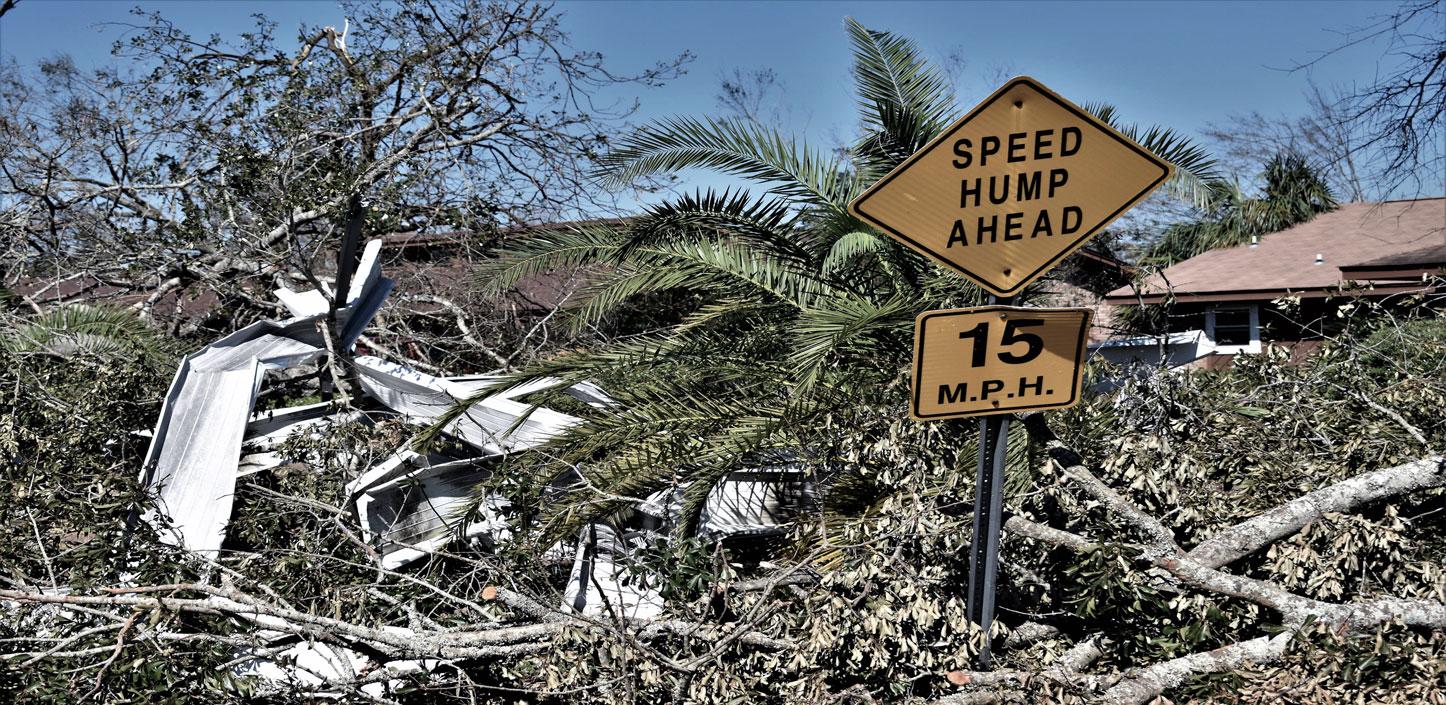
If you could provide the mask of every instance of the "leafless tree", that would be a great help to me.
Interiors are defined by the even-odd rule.
[[[509,225],[563,217],[606,204],[608,196],[586,185],[592,157],[624,123],[635,104],[595,102],[599,88],[627,83],[649,86],[674,74],[682,58],[623,77],[604,68],[600,55],[570,51],[558,15],[548,6],[518,0],[346,4],[341,27],[303,27],[289,39],[268,19],[236,37],[192,37],[158,14],[139,14],[114,47],[121,66],[85,72],[63,56],[43,63],[33,73],[13,64],[2,68],[0,133],[0,226],[5,229],[4,284],[27,278],[87,277],[105,285],[145,294],[137,307],[147,314],[162,298],[197,289],[216,293],[223,302],[265,311],[270,305],[252,290],[288,284],[290,278],[323,279],[351,198],[370,201],[366,232],[457,230],[485,234]]]
[[[1361,28],[1348,31],[1342,44],[1298,68],[1308,68],[1328,57],[1366,42],[1384,41],[1387,46],[1374,79],[1366,85],[1345,87],[1321,117],[1329,121],[1320,127],[1335,140],[1340,141],[1338,134],[1353,135],[1345,143],[1353,160],[1368,164],[1376,198],[1407,190],[1426,195],[1439,195],[1446,186],[1446,3],[1441,0],[1407,0],[1390,13]]]
[[[1226,170],[1247,181],[1260,170],[1263,160],[1277,153],[1299,153],[1324,174],[1337,197],[1347,202],[1415,195],[1438,196],[1446,186],[1446,134],[1443,130],[1443,112],[1446,108],[1446,9],[1440,0],[1410,0],[1368,24],[1345,32],[1341,44],[1292,69],[1308,73],[1326,60],[1384,42],[1385,47],[1373,79],[1364,85],[1331,83],[1329,77],[1313,76],[1306,92],[1307,112],[1298,116],[1271,116],[1255,111],[1231,115],[1226,120],[1210,124],[1204,133],[1219,145],[1218,156]]]
[[[1375,195],[1367,181],[1371,155],[1359,147],[1364,140],[1360,127],[1345,119],[1341,112],[1340,96],[1313,82],[1307,93],[1309,111],[1305,116],[1271,118],[1257,111],[1233,115],[1223,122],[1211,123],[1203,133],[1221,147],[1216,153],[1225,170],[1241,179],[1251,179],[1259,172],[1265,159],[1278,154],[1297,154],[1302,156],[1327,179],[1332,191],[1343,202],[1359,202]]]
[[[786,86],[773,69],[769,68],[746,69],[734,68],[731,74],[721,75],[718,92],[715,97],[717,105],[721,110],[763,124],[776,126],[781,124],[784,110],[783,102]]]

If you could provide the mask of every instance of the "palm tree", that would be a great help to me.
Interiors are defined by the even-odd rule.
[[[670,326],[593,349],[558,356],[511,376],[517,385],[542,377],[602,381],[619,402],[615,410],[591,415],[537,457],[513,491],[536,509],[544,545],[659,489],[681,487],[684,507],[675,531],[690,534],[713,483],[766,455],[784,453],[817,469],[826,486],[825,508],[858,515],[889,491],[856,471],[860,454],[842,445],[890,435],[937,443],[942,434],[957,463],[972,463],[973,433],[961,425],[903,425],[913,317],[928,308],[976,305],[983,292],[852,217],[845,207],[853,197],[943,130],[961,112],[945,75],[928,64],[909,40],[847,20],[863,136],[845,155],[833,156],[746,119],[680,117],[653,122],[622,142],[604,158],[604,180],[619,186],[641,177],[700,167],[749,179],[759,192],[708,191],[677,197],[651,208],[625,225],[561,229],[529,237],[509,246],[479,272],[484,288],[498,296],[529,276],[562,269],[589,268],[594,277],[575,316],[578,325],[593,325],[664,292],[687,294],[695,303]],[[1096,113],[1178,167],[1170,191],[1200,203],[1216,188],[1213,164],[1198,147],[1167,129],[1140,130],[1120,123],[1111,107],[1100,105]],[[577,467],[585,480],[566,496],[539,500],[560,475]]]
[[[1302,156],[1295,153],[1285,152],[1274,155],[1267,163],[1261,175],[1264,185],[1262,196],[1255,198],[1247,197],[1236,183],[1222,189],[1201,208],[1202,218],[1169,227],[1158,240],[1149,247],[1142,259],[1143,263],[1166,266],[1213,249],[1245,244],[1256,238],[1309,220],[1320,213],[1332,210],[1337,206],[1335,197],[1321,173]]]

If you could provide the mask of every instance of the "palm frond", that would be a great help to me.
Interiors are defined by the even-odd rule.
[[[630,223],[624,250],[634,247],[668,241],[721,238],[744,240],[765,248],[777,256],[804,262],[808,259],[807,253],[789,239],[793,216],[789,203],[780,199],[764,197],[754,198],[746,191],[731,192],[727,190],[720,192],[710,189],[648,207],[646,213]]]
[[[626,184],[639,177],[694,168],[711,169],[768,184],[772,193],[802,199],[820,208],[841,209],[847,201],[849,185],[841,164],[769,128],[744,119],[674,117],[653,122],[627,137],[600,159],[603,177],[614,186]]]
[[[802,310],[831,293],[829,288],[794,262],[777,258],[742,243],[700,240],[690,243],[676,242],[637,247],[628,252],[625,261],[610,275],[581,292],[584,302],[580,315],[591,322],[596,320],[633,296],[670,289],[687,288],[715,298],[744,298],[761,295]]]
[[[754,316],[765,316],[778,305],[771,302],[762,302],[749,298],[725,297],[704,303],[695,310],[684,316],[681,322],[672,329],[676,334],[686,334],[743,317]]]
[[[780,416],[770,414],[760,416],[722,417],[712,415],[712,432],[693,427],[686,433],[654,434],[626,447],[610,452],[604,461],[582,467],[583,483],[572,488],[568,501],[551,503],[543,509],[541,520],[549,537],[561,538],[572,534],[581,524],[612,513],[659,490],[686,483],[681,520],[675,530],[682,534],[691,533],[696,527],[703,500],[716,482],[746,462],[749,457],[766,448],[779,432]],[[707,415],[707,407],[689,410],[692,415]]]
[[[919,135],[931,137],[944,127],[957,108],[951,84],[945,75],[924,59],[913,42],[903,37],[887,32],[870,30],[850,17],[844,21],[853,47],[855,85],[865,126],[881,131],[906,124]]]
[[[472,406],[490,397],[545,380],[553,380],[553,386],[560,387],[596,379],[606,379],[619,370],[645,369],[671,359],[686,359],[688,350],[698,345],[696,341],[663,333],[640,337],[598,350],[567,353],[536,363],[520,371],[501,376],[497,383],[460,400],[436,417],[431,424],[413,438],[410,445],[417,452],[426,452],[436,444],[449,426],[468,412]]]
[[[876,109],[879,126],[856,143],[853,149],[854,162],[859,171],[857,183],[860,188],[881,178],[933,139],[944,126],[922,120],[905,108],[894,106],[880,105]]]
[[[440,415],[412,440],[412,449],[423,453],[439,439],[442,432],[478,402],[511,390],[549,380],[551,389],[561,388],[582,382],[594,381],[605,384],[619,404],[625,406],[641,391],[669,380],[679,380],[691,377],[719,381],[734,379],[761,379],[781,374],[747,355],[736,338],[717,334],[677,335],[674,331],[665,330],[588,350],[567,352],[540,361],[522,370],[501,376],[496,384],[462,399]],[[729,365],[734,365],[735,374],[724,373]],[[641,378],[646,385],[636,387],[632,384]]]
[[[496,297],[505,293],[529,278],[555,271],[573,271],[586,266],[613,261],[623,246],[624,236],[617,228],[606,226],[585,226],[538,232],[509,244],[494,258],[481,260],[474,268],[474,274],[484,296]]]
[[[826,274],[832,275],[842,272],[859,258],[866,255],[880,256],[887,250],[889,243],[885,238],[875,232],[865,231],[852,231],[836,239],[821,264],[821,270]]]
[[[883,361],[895,356],[877,354],[880,341],[900,341],[908,339],[907,331],[918,304],[898,297],[878,304],[856,297],[840,297],[828,301],[828,305],[803,311],[791,329],[795,343],[788,359],[793,366],[794,388],[796,393],[807,392],[816,383],[831,358],[845,352],[861,353],[860,347],[872,342],[867,351],[881,367],[892,367]]]
[[[839,286],[877,300],[901,293],[918,293],[920,284],[930,271],[939,269],[923,256],[858,219],[825,218],[808,222],[806,229],[811,239],[808,248],[814,255],[814,265],[821,273]],[[868,233],[877,238],[876,248],[853,234],[860,232]],[[871,249],[871,256],[864,256],[860,247]],[[838,268],[827,269],[828,263],[840,263]],[[843,265],[846,256],[852,259],[850,265]],[[841,244],[842,239],[852,241]]]
[[[731,472],[770,450],[787,449],[791,447],[786,429],[788,424],[795,422],[787,412],[765,415],[740,417],[723,433],[713,438],[693,455],[691,482],[684,491],[678,521],[674,529],[675,535],[688,536],[695,533],[707,498],[713,487]]]
[[[1106,103],[1091,102],[1081,106],[1088,112],[1175,167],[1175,173],[1166,186],[1171,194],[1199,208],[1206,208],[1219,197],[1226,183],[1217,170],[1217,162],[1200,146],[1187,137],[1171,129],[1157,126],[1142,130],[1139,126],[1123,122],[1114,106]]]
[[[603,321],[627,303],[642,295],[678,289],[691,285],[696,286],[701,283],[694,268],[685,266],[670,267],[626,264],[615,268],[605,275],[603,279],[581,290],[579,294],[583,302],[575,311],[571,324],[573,330],[580,331]]]
[[[163,337],[128,310],[114,307],[74,304],[38,315],[11,329],[0,334],[0,348],[13,354],[42,354],[65,358],[88,356],[109,359],[135,355],[154,361],[167,353]]]
[[[1294,152],[1283,152],[1274,155],[1266,165],[1261,175],[1265,183],[1263,200],[1278,204],[1280,210],[1296,222],[1305,220],[1317,213],[1334,210],[1339,204],[1324,175],[1324,168],[1317,164],[1313,164],[1302,155]]]

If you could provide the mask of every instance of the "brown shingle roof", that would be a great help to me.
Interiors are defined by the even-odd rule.
[[[1442,243],[1406,252],[1391,254],[1348,265],[1342,265],[1342,270],[1361,268],[1412,267],[1417,267],[1421,265],[1439,265],[1446,264],[1446,241]]]
[[[1347,205],[1297,226],[1262,237],[1259,244],[1212,250],[1169,267],[1146,280],[1142,287],[1146,303],[1157,302],[1167,290],[1180,299],[1197,298],[1218,300],[1271,298],[1285,293],[1319,295],[1343,285],[1342,268],[1388,258],[1396,259],[1411,253],[1429,253],[1446,243],[1446,197]],[[1123,287],[1107,294],[1107,302],[1128,305],[1138,301],[1133,288]],[[1322,255],[1322,264],[1316,264],[1316,254]]]

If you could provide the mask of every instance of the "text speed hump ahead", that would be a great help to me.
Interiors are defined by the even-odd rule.
[[[989,306],[979,308],[927,311],[916,318],[911,417],[923,420],[1069,407],[1078,402],[1091,311],[1087,309],[1054,309]]]
[[[1011,80],[853,201],[851,212],[923,254],[964,275],[998,296],[1012,296],[1166,181],[1173,167],[1126,137],[1027,76]]]

